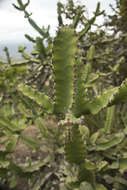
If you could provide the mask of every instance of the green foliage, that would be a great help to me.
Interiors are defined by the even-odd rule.
[[[104,92],[102,95],[92,99],[92,100],[84,104],[82,104],[82,107],[79,108],[83,110],[82,111],[80,114],[87,114],[91,113],[92,114],[96,114],[102,109],[108,106],[118,104],[126,101],[126,82],[123,82],[121,86],[116,88],[113,88],[109,90]],[[77,115],[78,117],[82,115]]]
[[[53,104],[52,100],[49,99],[48,96],[45,95],[39,92],[38,92],[31,88],[25,85],[20,84],[18,87],[18,90],[22,92],[23,94],[31,99],[32,99],[45,109],[48,113],[52,113],[53,109]]]
[[[0,79],[0,93],[4,93],[2,92],[6,93],[7,91],[10,92],[11,92],[16,85],[17,85],[21,78],[26,76],[27,74],[27,68],[24,66],[19,67],[15,66],[9,66],[8,68],[3,70],[4,71],[0,71],[1,72]],[[16,82],[17,77],[18,78],[18,82],[17,80]]]
[[[112,106],[114,104],[118,104],[122,102],[125,102],[127,99],[126,93],[127,91],[127,80],[123,81],[119,89],[119,91],[118,89],[114,97],[112,103],[111,101]]]
[[[106,119],[104,129],[105,127],[105,131],[106,133],[110,133],[112,125],[113,125],[114,117],[115,106],[114,106],[107,108]]]
[[[120,0],[120,14],[122,18],[123,22],[126,22],[127,15],[126,14],[127,8],[127,4],[126,0]]]
[[[85,6],[75,4],[72,0],[68,0],[66,6],[62,3],[58,2],[57,6],[58,20],[59,28],[54,39],[50,36],[49,31],[50,27],[46,28],[40,28],[32,18],[30,13],[26,9],[30,2],[29,0],[25,4],[21,0],[17,0],[18,5],[13,5],[16,9],[23,11],[31,26],[41,35],[35,39],[26,34],[26,38],[34,44],[34,48],[31,54],[27,54],[24,47],[20,46],[18,50],[24,60],[20,62],[16,62],[11,59],[8,49],[4,49],[6,55],[7,61],[0,61],[0,107],[0,177],[8,182],[12,188],[18,185],[22,177],[27,179],[26,188],[33,190],[48,189],[72,190],[70,189],[106,190],[110,190],[114,188],[117,190],[124,190],[127,186],[126,177],[127,153],[126,148],[127,142],[126,137],[127,133],[126,118],[127,80],[123,81],[126,77],[123,65],[126,61],[126,34],[117,37],[106,33],[95,24],[96,18],[105,12],[100,10],[100,3],[98,3],[93,17],[88,20],[85,16]],[[18,146],[26,144],[23,153],[25,156],[25,149],[28,145],[30,151],[40,155],[35,161],[31,155],[24,161],[20,163],[14,156]],[[33,137],[23,133],[32,125],[37,129],[37,134]],[[64,25],[64,17],[71,21],[71,25]],[[89,31],[93,25],[99,28],[96,32]],[[120,50],[119,44],[123,45]],[[125,76],[120,76],[123,72]],[[124,12],[121,6],[120,10]]]

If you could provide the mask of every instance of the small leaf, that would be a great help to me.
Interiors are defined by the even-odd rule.
[[[17,135],[13,135],[7,140],[9,141],[6,147],[6,151],[9,152],[13,152],[14,148],[15,149],[19,136]]]
[[[80,125],[79,128],[80,132],[82,136],[83,140],[85,140],[89,138],[90,132],[88,128],[89,127],[87,127],[84,125]]]
[[[41,118],[37,118],[35,122],[36,126],[38,126],[40,130],[42,137],[44,137],[48,138],[48,137],[49,131],[48,133],[47,127],[44,127],[46,126],[42,123],[44,123],[42,119]]]
[[[110,133],[110,132],[114,118],[114,114],[115,108],[114,106],[107,108],[106,120],[104,128],[106,133]]]
[[[95,170],[96,168],[96,167],[93,163],[86,159],[85,160],[85,168],[88,170]]]
[[[11,177],[11,182],[9,186],[11,187],[9,188],[13,188],[17,185],[18,181],[17,177],[14,175]]]
[[[24,143],[25,144],[29,146],[34,149],[38,149],[39,145],[39,143],[35,140],[32,138],[24,135],[20,135],[20,138]]]
[[[108,162],[106,161],[103,161],[99,162],[97,166],[99,172],[100,171],[104,168],[104,167],[108,165]]]
[[[3,127],[6,131],[7,129],[10,133],[14,134],[14,132],[17,133],[15,132],[20,132],[22,129],[21,130],[20,126],[16,125],[11,122],[9,121],[11,120],[9,120],[3,116],[0,116],[0,127]]]
[[[123,173],[127,170],[127,159],[121,159],[120,158],[119,163],[120,172]]]
[[[91,186],[92,185],[87,182],[82,182],[80,186],[79,190],[93,190],[93,187]]]
[[[120,133],[118,134],[110,140],[107,142],[96,145],[96,150],[99,151],[103,151],[115,146],[122,142],[123,138],[124,140],[125,135],[122,133]]]
[[[99,130],[98,132],[94,133],[90,138],[91,145],[92,143],[93,145],[97,142],[96,141],[100,134]]]
[[[7,168],[9,166],[10,162],[7,160],[0,160],[0,168]]]
[[[86,59],[88,62],[92,61],[95,55],[95,46],[93,45],[89,48]]]
[[[86,88],[94,86],[99,78],[99,75],[97,74],[91,77],[94,77],[86,83],[85,86]]]
[[[100,184],[96,185],[96,186],[95,190],[107,190],[107,189],[104,185]]]
[[[119,161],[117,161],[113,162],[110,166],[109,164],[109,168],[114,169],[118,169],[119,167]]]
[[[26,172],[31,172],[38,171],[40,168],[41,167],[45,165],[46,163],[40,160],[39,161],[31,165],[24,168],[23,171]]]

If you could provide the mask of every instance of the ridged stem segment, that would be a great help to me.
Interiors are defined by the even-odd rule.
[[[75,60],[75,54],[77,50],[77,38],[75,34],[74,29],[68,26],[61,27],[54,41],[53,50],[53,66],[55,82],[55,87],[54,85],[55,91],[55,100],[54,113],[57,114],[66,114],[67,110],[72,106],[73,95],[73,91],[74,73],[74,68],[73,68]]]
[[[77,117],[77,116],[81,115],[82,111],[82,109],[84,109],[85,104],[87,101],[86,93],[85,88],[84,82],[83,79],[83,71],[84,69],[83,64],[80,57],[78,57],[77,61],[76,59],[75,71],[76,75],[74,76],[76,77],[75,80],[75,85],[74,100],[74,104],[72,110],[73,114]]]

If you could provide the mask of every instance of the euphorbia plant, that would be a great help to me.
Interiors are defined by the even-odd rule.
[[[56,37],[54,38],[52,52],[52,67],[54,79],[54,96],[52,99],[46,95],[39,92],[23,84],[19,85],[17,89],[21,92],[26,96],[30,98],[43,107],[45,113],[52,114],[56,116],[59,123],[58,125],[68,128],[68,137],[66,141],[65,148],[65,153],[67,161],[71,164],[76,166],[77,170],[77,180],[74,182],[69,184],[70,188],[77,188],[85,181],[89,182],[93,188],[97,189],[101,188],[105,189],[104,185],[98,185],[96,181],[96,168],[94,164],[87,160],[86,150],[86,146],[83,142],[81,133],[82,125],[78,123],[85,114],[96,114],[106,107],[112,107],[108,112],[112,113],[114,108],[112,108],[113,105],[118,104],[127,100],[127,84],[126,80],[120,87],[111,88],[110,90],[105,91],[102,95],[89,99],[87,95],[87,88],[91,81],[92,84],[92,79],[89,79],[89,69],[91,66],[91,62],[94,56],[94,46],[91,46],[87,54],[86,63],[84,66],[81,56],[81,50],[78,46],[79,40],[83,37],[86,32],[86,28],[80,32],[76,32],[75,28],[77,25],[79,19],[78,17],[74,18],[74,22],[69,25],[64,25],[61,19],[62,19],[59,14],[60,26],[57,33]],[[106,140],[106,144],[104,145],[100,143],[95,149],[100,150],[108,149],[118,144],[123,140],[124,136],[125,135],[121,134],[113,137],[113,139]],[[97,136],[100,137],[101,131],[91,137],[96,146]],[[110,127],[110,124],[105,124],[105,132],[109,131],[106,126]],[[100,13],[98,7],[96,11],[96,16]]]
[[[101,14],[100,9],[100,5],[98,2],[94,17],[87,23],[85,28],[79,32],[75,30],[81,18],[82,12],[74,15],[72,24],[68,25],[63,25],[62,15],[64,11],[62,5],[58,3],[58,15],[59,27],[51,48],[52,52],[52,57],[50,57],[52,61],[51,67],[53,72],[54,84],[54,96],[51,98],[44,93],[38,91],[24,84],[23,83],[17,86],[17,91],[21,92],[25,96],[40,105],[43,111],[43,115],[51,115],[56,116],[56,122],[58,128],[62,127],[67,133],[65,140],[65,153],[66,159],[71,166],[72,172],[75,178],[67,179],[66,189],[83,189],[88,186],[91,189],[107,189],[101,184],[99,184],[98,176],[104,175],[107,171],[111,172],[115,168],[118,163],[121,168],[119,170],[123,172],[126,168],[122,162],[126,163],[126,159],[122,160],[122,159],[115,163],[114,158],[117,154],[121,149],[121,145],[125,139],[126,135],[126,130],[117,134],[110,135],[110,130],[114,114],[114,105],[127,101],[127,81],[123,82],[120,87],[111,88],[110,90],[106,90],[102,95],[96,97],[88,96],[89,87],[91,87],[99,77],[98,75],[91,75],[92,63],[95,53],[95,48],[92,44],[87,54],[85,65],[82,59],[81,49],[79,46],[80,41],[92,26],[97,16]],[[84,126],[83,119],[84,115],[95,115],[105,108],[108,108],[106,122],[104,128],[96,130],[92,134],[88,127]],[[34,22],[26,10],[26,8],[30,1],[24,5],[21,0],[18,0],[19,7],[15,6],[18,10],[24,11],[25,15],[32,26],[45,38],[47,34],[40,29]],[[112,155],[113,147],[119,144],[119,148]],[[41,118],[37,119],[37,125],[41,125]],[[111,165],[109,165],[111,159],[112,161]],[[116,182],[114,179],[113,184]],[[31,141],[30,144],[34,141]],[[90,78],[90,76],[94,77]],[[122,147],[124,147],[124,143]]]

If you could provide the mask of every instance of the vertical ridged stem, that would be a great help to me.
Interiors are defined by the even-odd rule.
[[[55,104],[54,113],[57,114],[63,114],[65,115],[68,109],[70,109],[72,105],[73,95],[74,72],[74,68],[73,68],[75,60],[75,58],[74,57],[77,50],[77,38],[75,35],[74,29],[73,29],[68,26],[63,26],[65,27],[61,27],[54,41],[53,48],[53,66],[55,82],[54,87],[55,100]]]

